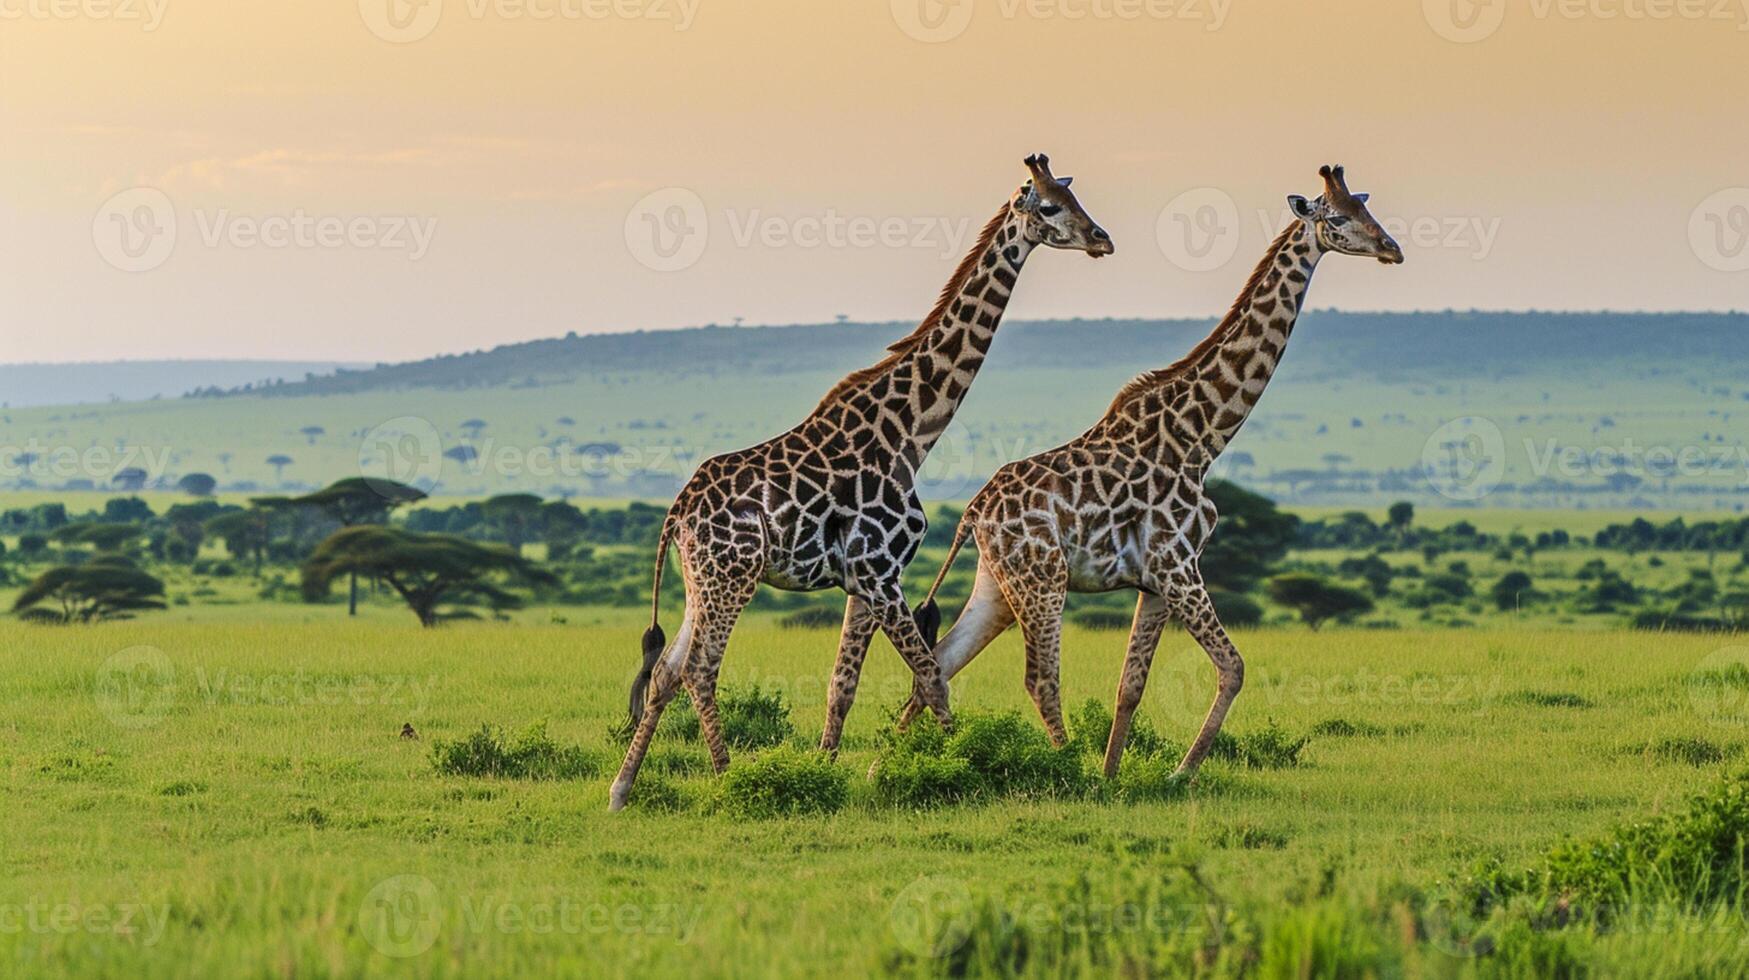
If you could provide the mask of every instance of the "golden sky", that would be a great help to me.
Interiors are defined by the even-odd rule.
[[[1022,156],[1044,149],[1118,243],[1113,259],[1041,253],[1029,265],[1010,316],[1209,316],[1225,309],[1281,218],[1285,195],[1317,191],[1317,166],[1338,161],[1404,243],[1409,262],[1395,269],[1338,257],[1321,269],[1312,303],[1349,309],[1745,309],[1749,299],[1749,0],[694,0],[0,0],[0,256],[5,262],[0,361],[175,357],[407,358],[554,334],[719,323],[920,318],[974,232],[1023,178]]]

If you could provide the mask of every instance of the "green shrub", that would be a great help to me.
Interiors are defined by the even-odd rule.
[[[749,689],[725,688],[718,693],[718,714],[725,742],[734,749],[757,749],[782,744],[794,734],[787,703],[779,691],[765,692],[756,684]],[[658,725],[655,741],[698,742],[702,740],[701,722],[688,694],[682,691],[667,706]],[[633,733],[633,726],[624,718],[609,729],[608,737],[617,744],[628,744]]]
[[[1380,737],[1386,734],[1386,729],[1366,722],[1356,722],[1341,718],[1332,718],[1321,721],[1312,727],[1311,734],[1315,737]]]
[[[592,778],[601,774],[603,764],[599,758],[580,747],[558,745],[547,735],[545,723],[531,726],[511,740],[487,724],[465,738],[453,741],[435,740],[432,746],[433,765],[441,773],[459,776],[548,780]]]
[[[1594,706],[1588,698],[1569,692],[1547,692],[1526,690],[1509,693],[1501,700],[1510,703],[1549,708],[1589,708]]]
[[[1075,743],[1060,749],[1052,746],[1046,733],[1017,714],[1013,712],[990,716],[962,715],[952,736],[943,734],[932,719],[920,719],[908,731],[889,735],[871,771],[878,800],[885,804],[916,808],[1009,796],[1074,797],[1085,795],[1095,784]]]
[[[1175,774],[1176,762],[1160,756],[1126,759],[1120,768],[1115,789],[1117,798],[1130,803],[1161,802],[1181,798],[1187,794],[1190,784],[1189,778]]]
[[[1308,743],[1308,738],[1292,736],[1272,720],[1265,728],[1232,736],[1223,730],[1217,737],[1210,751],[1210,757],[1229,759],[1247,768],[1258,769],[1273,769],[1292,768],[1298,766],[1300,753]]]
[[[721,791],[722,805],[727,812],[742,817],[760,819],[772,817],[836,812],[849,800],[848,773],[822,753],[780,747],[761,753],[749,760],[734,762],[724,776]]]
[[[1689,765],[1702,766],[1722,762],[1727,754],[1723,748],[1708,740],[1692,737],[1667,737],[1649,745],[1648,750],[1651,755],[1661,760],[1685,763]]]
[[[1069,718],[1070,747],[1081,753],[1103,759],[1109,738],[1113,715],[1100,700],[1089,698]],[[1182,755],[1182,747],[1174,745],[1159,735],[1139,710],[1132,718],[1124,750],[1126,756],[1151,757],[1158,755]]]

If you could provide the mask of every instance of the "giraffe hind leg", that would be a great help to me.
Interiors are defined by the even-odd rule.
[[[1016,617],[990,569],[981,561],[970,597],[957,620],[934,648],[934,656],[945,681],[950,681],[999,636],[1016,622]],[[901,713],[898,724],[901,729],[908,727],[925,706],[918,690],[914,689],[912,697]]]

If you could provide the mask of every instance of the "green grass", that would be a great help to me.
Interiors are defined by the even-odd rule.
[[[1725,936],[1527,932],[1484,959],[1449,955],[1438,942],[1406,942],[1393,910],[1481,861],[1526,866],[1567,836],[1600,837],[1617,825],[1678,807],[1741,760],[1749,729],[1740,689],[1692,684],[1719,672],[1721,640],[1626,633],[1259,631],[1238,637],[1251,667],[1227,730],[1253,742],[1310,735],[1294,766],[1256,769],[1217,756],[1190,791],[1062,799],[1036,794],[919,811],[884,806],[864,776],[910,683],[892,650],[876,642],[839,761],[850,793],[835,814],[765,818],[759,806],[728,805],[696,742],[659,741],[630,810],[608,815],[606,785],[619,756],[609,737],[636,661],[638,624],[417,627],[376,614],[362,622],[177,622],[171,617],[78,630],[6,626],[0,754],[10,802],[0,829],[0,969],[8,975],[480,975],[672,973],[727,975],[973,969],[964,956],[1012,954],[1011,909],[1040,911],[1030,947],[1070,910],[1151,888],[1181,900],[1187,868],[1259,935],[1228,935],[1215,972],[1292,973],[1341,935],[1412,974],[1532,974],[1554,954],[1622,976],[1667,967],[1724,976],[1743,965],[1743,946],[1701,947],[1744,936],[1740,918]],[[818,735],[834,636],[755,620],[737,633],[724,665],[724,687],[782,692],[803,749]],[[1212,670],[1185,637],[1163,641],[1142,713],[1163,740],[1187,741],[1213,690]],[[956,707],[1037,718],[1022,688],[1019,638],[1009,634],[954,684]],[[434,744],[473,738],[483,728],[508,757],[605,759],[600,776],[585,764],[544,767],[535,779],[447,775],[434,762]],[[1063,701],[1109,700],[1123,651],[1119,635],[1068,631]],[[945,958],[919,957],[914,903],[941,898],[994,917]],[[1158,971],[1181,973],[1192,960],[1175,931],[1144,944]],[[772,799],[757,768],[743,769],[741,799]],[[1063,970],[1108,973],[1085,950]]]

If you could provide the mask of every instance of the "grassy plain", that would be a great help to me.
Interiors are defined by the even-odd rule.
[[[1035,925],[1034,942],[1090,928],[1149,955],[1135,971],[1206,975],[1538,975],[1538,963],[1448,940],[1405,918],[1404,894],[1432,894],[1481,858],[1524,864],[1559,840],[1669,810],[1742,763],[1749,730],[1740,690],[1695,685],[1749,654],[1720,638],[1552,630],[1376,631],[1267,629],[1239,635],[1251,671],[1228,728],[1241,734],[1274,724],[1310,739],[1296,767],[1258,770],[1214,760],[1189,794],[1165,802],[1017,799],[912,812],[879,806],[863,776],[909,682],[893,651],[877,640],[839,764],[850,774],[851,803],[835,815],[752,820],[726,815],[697,744],[666,743],[647,773],[677,790],[672,808],[606,813],[606,785],[619,754],[609,738],[634,664],[640,617],[608,613],[602,622],[463,624],[426,632],[383,608],[346,623],[322,606],[301,620],[176,622],[175,614],[88,629],[2,627],[0,757],[10,800],[0,828],[0,970],[11,976],[236,976],[741,975],[951,971],[916,908],[993,908]],[[755,617],[733,638],[724,685],[782,691],[802,746],[816,738],[834,637],[827,631],[789,631]],[[1577,936],[1559,961],[1603,975],[1642,975],[1654,968],[1725,977],[1749,963],[1740,919],[1719,930],[1684,929],[1679,916],[1663,929]],[[600,765],[597,777],[539,781],[442,776],[432,767],[432,744],[491,725],[515,730],[543,721],[555,742],[579,746]],[[1186,637],[1163,642],[1143,712],[1164,736],[1187,738],[1212,692],[1212,671]],[[1017,710],[1036,725],[1011,633],[955,683],[959,711]],[[1069,630],[1064,667],[1065,703],[1109,699],[1122,654],[1119,634]],[[1175,944],[1186,909],[1147,914],[1165,892],[1136,885],[1192,875],[1206,900],[1189,914],[1231,923],[1219,947],[1189,954]],[[1355,960],[1328,960],[1330,943],[1355,944]],[[1069,961],[1074,972],[1110,973],[1110,964]]]

